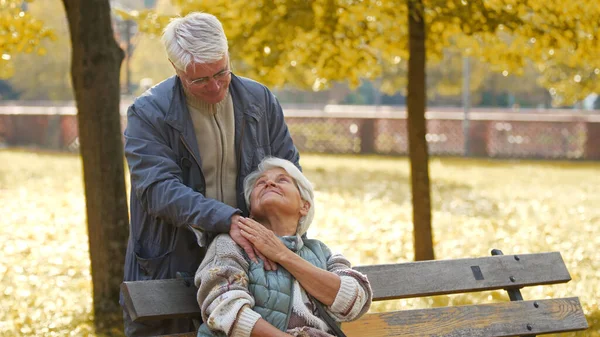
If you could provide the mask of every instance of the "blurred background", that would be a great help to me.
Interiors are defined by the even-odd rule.
[[[456,34],[448,40],[455,45],[430,46],[427,70],[427,140],[431,154],[440,155],[514,158],[577,159],[600,160],[599,118],[600,98],[595,92],[600,86],[600,64],[590,64],[571,55],[546,48],[540,62],[535,51],[530,58],[511,59],[511,49],[501,54],[498,46],[484,48],[469,40],[476,38]],[[260,60],[251,59],[252,70],[243,60],[234,58],[234,71],[271,86],[282,105],[297,146],[304,152],[333,153],[368,153],[402,155],[407,153],[406,110],[407,50],[394,50],[393,45],[377,53],[392,53],[388,61],[379,56],[379,69],[373,68],[373,73],[341,74],[350,80],[325,80],[317,75],[298,78],[289,69],[300,68],[300,61],[268,61],[275,47],[264,46],[257,56]],[[70,42],[67,22],[61,0],[45,0],[22,4],[23,9],[35,16],[44,18],[43,24],[55,32],[54,40],[42,41],[42,52],[5,54],[5,76],[0,82],[0,145],[5,146],[32,146],[42,148],[78,151],[77,126],[70,77]],[[153,18],[179,14],[176,0],[120,0],[110,2],[113,7],[121,10],[114,13],[114,29],[117,41],[126,53],[121,69],[122,107],[123,114],[134,97],[174,73],[166,57],[159,39],[160,30],[145,21],[141,30],[138,22],[147,19],[149,10],[155,10]],[[306,63],[307,72],[326,72]],[[400,26],[403,20],[398,18],[390,26]],[[234,36],[232,44],[232,53],[236,53]],[[335,69],[335,64],[322,66]]]
[[[431,184],[432,243],[437,259],[485,256],[495,247],[510,255],[560,250],[574,280],[567,284],[528,289],[523,298],[580,296],[591,329],[562,336],[600,336],[600,255],[600,161],[600,23],[600,7],[595,0],[584,0],[552,5],[542,0],[517,1],[497,0],[484,2],[490,12],[477,11],[482,2],[461,0],[427,0],[426,136]],[[126,126],[125,112],[137,95],[174,74],[160,41],[160,31],[170,17],[196,10],[208,11],[221,19],[229,39],[234,72],[268,85],[278,97],[295,143],[301,153],[304,172],[315,185],[317,210],[311,234],[349,257],[355,265],[412,261],[414,255],[412,205],[411,177],[407,125],[408,41],[406,8],[389,1],[257,1],[110,0],[114,37],[125,53],[120,76],[120,108],[122,128]],[[71,40],[62,0],[0,0],[0,297],[0,336],[122,336],[120,325],[102,333],[95,331],[85,199],[76,105],[71,82]],[[502,291],[389,302],[375,305],[373,310],[408,309],[438,305],[477,303],[508,298]]]

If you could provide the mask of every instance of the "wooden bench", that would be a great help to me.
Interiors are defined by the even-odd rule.
[[[355,268],[368,276],[374,292],[374,301],[504,289],[508,291],[510,301],[496,303],[443,307],[367,314],[357,321],[342,324],[342,329],[349,336],[517,336],[533,336],[541,334],[585,330],[588,326],[578,297],[530,300],[524,301],[519,290],[524,287],[568,282],[572,279],[559,252],[516,255],[502,255],[502,251],[494,250],[491,257],[455,259],[365,266]],[[196,301],[196,289],[191,278],[165,280],[125,282],[121,285],[125,295],[127,310],[134,321],[183,317],[200,317],[200,310]],[[194,337],[195,333],[175,335]]]

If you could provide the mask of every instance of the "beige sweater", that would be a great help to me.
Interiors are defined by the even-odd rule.
[[[186,93],[186,100],[193,124],[201,158],[202,166],[201,168],[205,179],[206,187],[206,197],[218,200],[233,207],[237,207],[236,189],[237,167],[235,148],[235,134],[234,111],[231,95],[228,93],[223,101],[215,104],[207,104]]]

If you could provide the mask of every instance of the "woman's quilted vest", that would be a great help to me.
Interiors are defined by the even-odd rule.
[[[289,272],[280,266],[274,271],[268,271],[264,269],[263,262],[259,260],[259,263],[254,263],[248,259],[250,263],[249,271],[248,275],[249,279],[249,291],[254,296],[255,302],[253,310],[260,314],[262,318],[282,331],[286,331],[290,315],[293,295],[292,292],[294,278]],[[301,257],[312,264],[322,269],[327,269],[326,263],[331,254],[327,247],[319,241],[310,239],[300,239],[296,236],[279,237],[283,243],[291,250],[295,252]],[[221,333],[211,331],[204,322],[198,332],[198,337],[219,336],[225,336]]]

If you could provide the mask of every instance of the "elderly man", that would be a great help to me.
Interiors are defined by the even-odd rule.
[[[273,156],[288,159],[298,166],[299,156],[288,131],[280,105],[268,88],[254,81],[233,75],[229,58],[227,40],[221,24],[216,17],[205,13],[194,13],[175,19],[165,28],[162,38],[168,57],[177,75],[158,84],[139,97],[128,109],[128,121],[125,133],[125,152],[131,175],[131,225],[125,264],[125,281],[174,278],[177,272],[195,273],[213,237],[220,233],[228,233],[246,252],[250,258],[263,257],[255,247],[241,235],[238,223],[239,218],[248,214],[242,183],[264,157]],[[141,336],[194,331],[194,327],[190,320],[165,320],[155,324],[135,323],[124,312],[126,336]],[[266,258],[266,269],[276,267]]]

